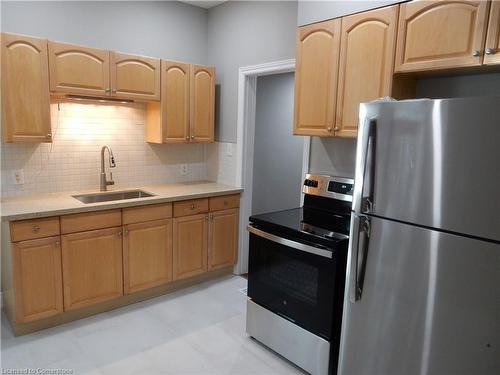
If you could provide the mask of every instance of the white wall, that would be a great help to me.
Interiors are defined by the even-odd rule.
[[[298,13],[297,22],[299,26],[334,18],[341,17],[347,15],[396,3],[402,2],[402,0],[330,0],[317,1],[313,0],[298,0]]]
[[[294,72],[257,77],[257,85],[253,174],[252,205],[252,214],[256,214],[294,208],[299,205],[302,180],[303,137],[293,136],[291,132],[293,122],[294,92]]]
[[[1,1],[2,10],[1,23],[2,31],[45,37],[49,39],[130,53],[163,58],[182,60],[195,63],[206,63],[207,53],[207,10],[175,1],[31,1]]]
[[[2,197],[7,197],[38,193],[91,190],[99,189],[100,157],[101,146],[108,145],[113,149],[116,165],[112,170],[115,189],[159,183],[170,183],[206,179],[207,167],[204,146],[199,144],[185,145],[158,145],[146,143],[144,139],[146,116],[144,104],[116,105],[62,103],[59,112],[55,103],[51,107],[53,140],[52,144],[2,144]],[[25,181],[23,185],[15,185],[12,170],[23,169]],[[180,176],[180,164],[187,164],[189,174]],[[106,171],[109,172],[107,154],[106,159]]]
[[[208,15],[208,63],[216,65],[216,74],[220,92],[216,130],[216,139],[225,142],[236,142],[238,67],[293,58],[295,54],[295,39],[297,12],[297,1],[230,1],[209,10]]]

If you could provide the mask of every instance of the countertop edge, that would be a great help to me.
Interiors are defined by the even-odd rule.
[[[220,196],[232,194],[241,193],[244,189],[234,187],[236,188],[224,189],[202,193],[197,193],[160,197],[155,196],[146,198],[140,198],[127,200],[96,203],[88,205],[82,203],[82,206],[77,207],[57,209],[40,212],[25,213],[1,216],[1,221],[4,222],[40,218],[63,215],[100,211],[106,210],[149,205],[165,203],[193,199],[204,198]]]

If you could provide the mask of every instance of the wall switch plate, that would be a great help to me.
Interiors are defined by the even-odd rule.
[[[230,156],[229,157],[233,155],[233,144],[231,143],[227,143],[226,146],[226,156]]]
[[[181,164],[180,167],[180,175],[183,176],[184,176],[188,174],[188,168],[187,164]]]
[[[12,173],[12,178],[13,184],[18,185],[20,185],[24,184],[24,170],[22,169],[18,169],[20,170],[13,170]]]

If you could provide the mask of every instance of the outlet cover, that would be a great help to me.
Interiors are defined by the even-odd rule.
[[[226,146],[226,156],[231,157],[233,154],[233,144],[231,143],[227,143]]]
[[[24,170],[22,169],[18,169],[20,170],[13,170],[12,173],[12,180],[13,184],[18,185],[23,185],[24,183]]]
[[[188,168],[187,164],[181,164],[180,167],[180,175],[183,176],[184,176],[188,174]]]

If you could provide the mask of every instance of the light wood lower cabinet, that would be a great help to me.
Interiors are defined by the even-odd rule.
[[[238,209],[229,209],[210,213],[209,234],[208,267],[209,270],[228,266],[234,265],[236,261],[236,256],[238,245],[238,223],[239,219],[238,214]]]
[[[62,265],[64,285],[64,304],[65,310],[72,310],[119,297],[123,295],[122,248],[122,227],[117,227],[92,231],[62,235]]]
[[[17,221],[3,224],[2,229],[5,241],[2,250],[2,283],[5,307],[9,318],[16,324],[28,329],[26,323],[43,319],[42,325],[52,319],[44,319],[55,315],[82,316],[95,309],[76,310],[92,306],[116,299],[101,306],[115,305],[154,294],[170,288],[167,284],[176,280],[191,278],[195,280],[226,273],[236,262],[238,242],[239,194],[218,196],[165,203]],[[174,289],[191,281],[185,280],[180,283],[171,283]],[[61,323],[66,317],[54,317],[55,324]]]
[[[491,3],[490,15],[489,16],[488,29],[486,41],[485,48],[484,64],[491,65],[500,64],[500,0],[493,0]]]
[[[62,313],[63,309],[62,277],[61,272],[61,252],[59,236],[17,242],[12,245],[12,261],[14,281],[15,319],[17,323],[29,322]]]
[[[208,214],[194,215],[174,218],[173,237],[173,279],[176,280],[196,275],[207,271],[208,230]]]
[[[124,293],[127,294],[166,283],[172,280],[172,219],[165,219],[141,223],[131,224],[124,226],[123,249],[124,281]]]

